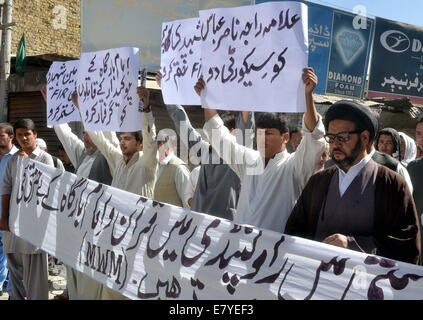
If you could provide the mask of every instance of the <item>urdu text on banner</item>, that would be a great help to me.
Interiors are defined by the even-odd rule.
[[[53,62],[47,74],[46,80],[47,94],[47,125],[52,126],[57,124],[66,123],[73,121],[80,121],[80,115],[78,110],[72,101],[72,94],[76,91],[77,75],[79,60],[73,60],[65,62]]]
[[[423,267],[350,250],[245,225],[239,225],[227,220],[159,202],[89,180],[24,157],[19,157],[17,174],[11,195],[9,224],[11,232],[59,259],[69,266],[132,299],[207,299],[211,300],[248,299],[306,299],[415,300],[423,300]]]
[[[82,53],[78,70],[77,83],[78,103],[80,107],[82,120],[85,130],[96,131],[94,130],[124,132],[134,132],[142,129],[142,118],[139,110],[139,97],[137,94],[139,63],[138,58],[139,50],[135,48],[126,47],[93,52]]]
[[[309,66],[313,68],[319,80],[314,92],[320,94],[333,94],[348,97],[363,98],[365,89],[365,83],[374,28],[374,20],[366,17],[340,10],[331,7],[305,1],[299,1],[306,4],[308,8]],[[264,3],[269,2],[268,0],[256,0],[256,3]]]
[[[308,66],[307,6],[297,2],[274,2],[257,5],[225,9],[214,9],[200,11],[201,28],[200,32],[202,39],[201,48],[202,75],[207,87],[202,92],[202,106],[226,110],[245,110],[275,112],[305,112],[304,84],[302,80],[302,69]]]
[[[193,89],[200,75],[201,69],[201,34],[198,32],[200,24],[199,18],[192,18],[163,23],[162,28],[161,59],[161,66],[160,70],[162,74],[161,86],[164,103],[169,104],[200,105],[201,103],[200,98]]]
[[[375,35],[373,45],[373,52],[371,65],[369,82],[368,97],[372,97],[398,98],[409,97],[412,102],[418,104],[423,104],[423,27],[416,26],[384,19],[377,17]]]

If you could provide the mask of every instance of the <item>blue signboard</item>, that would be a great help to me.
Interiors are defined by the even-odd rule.
[[[308,6],[309,50],[309,66],[313,67],[318,78],[319,82],[314,92],[321,94],[333,94],[350,97],[362,98],[364,94],[366,73],[367,72],[371,41],[374,29],[374,20],[367,18],[365,28],[360,22],[360,27],[364,27],[363,29],[354,29],[353,21],[356,15],[329,7],[316,4],[300,0],[298,1],[304,3]],[[269,0],[256,0],[256,4],[271,1]]]
[[[384,19],[380,18],[376,18],[376,25],[370,74],[368,97],[381,97],[392,98],[409,97],[412,102],[419,104],[423,104],[423,28],[416,26]]]
[[[332,21],[333,13],[330,8],[318,5],[307,3],[309,20],[308,24],[309,38],[309,66],[312,66],[319,80],[318,84],[315,90],[316,93],[325,94],[326,92],[326,82],[328,71],[328,64],[330,53],[330,48],[332,33]]]
[[[364,94],[367,67],[374,22],[370,19],[366,19],[365,24],[360,28],[355,29],[353,23],[356,15],[334,10],[333,15],[333,28],[329,63],[326,92],[338,95],[362,98]]]

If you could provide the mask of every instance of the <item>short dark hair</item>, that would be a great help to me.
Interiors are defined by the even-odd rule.
[[[143,141],[143,137],[142,132],[140,129],[139,131],[133,132],[132,133],[135,137],[136,141],[139,141],[141,144]]]
[[[13,127],[15,133],[17,129],[21,128],[34,131],[33,132],[33,133],[37,133],[35,124],[33,120],[28,118],[25,118],[21,119],[16,122],[15,123]]]
[[[287,122],[285,115],[284,115],[280,113],[275,113],[263,112],[265,113],[260,113],[257,120],[256,125],[257,128],[273,128],[277,129],[280,133],[281,134],[288,133],[289,131],[288,125]]]
[[[292,127],[294,128],[289,128],[290,139],[291,137],[292,139],[292,135],[295,133],[297,133],[301,132],[301,129],[297,127]]]
[[[418,118],[416,125],[421,124],[419,123],[423,123],[423,116],[419,117],[421,118]]]
[[[58,150],[61,150],[66,152],[62,144],[58,145]]]
[[[235,129],[236,125],[236,116],[234,112],[228,111],[224,111],[222,112],[221,112],[220,116],[224,124],[229,130],[234,129]]]
[[[7,122],[3,122],[5,123],[0,123],[0,129],[4,129],[6,133],[10,136],[10,135],[14,135],[14,131],[13,126],[9,123]]]
[[[141,143],[143,142],[143,138],[142,131],[137,131],[133,132],[127,132],[131,134],[135,137],[135,140],[140,142]],[[121,134],[125,132],[119,132],[119,137],[120,135]]]

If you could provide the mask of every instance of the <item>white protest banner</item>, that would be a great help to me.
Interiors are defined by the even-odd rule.
[[[200,20],[197,18],[186,19],[163,23],[162,28],[161,55],[161,65],[160,70],[162,74],[162,79],[161,84],[163,99],[166,104],[202,105],[200,98],[193,89],[201,73],[201,48],[200,43],[201,39],[200,28]]]
[[[407,299],[423,299],[423,267],[344,249],[325,244],[248,226],[238,225],[230,221],[158,202],[86,179],[67,172],[62,172],[46,165],[20,156],[18,166],[18,172],[11,196],[9,225],[12,232],[85,274],[132,299],[210,299],[214,300],[237,299],[364,299],[376,300]]]
[[[81,110],[82,119],[85,130],[100,130],[104,131],[131,132],[137,131],[142,129],[142,119],[141,114],[138,110],[139,100],[136,90],[138,83],[138,77],[139,63],[138,61],[139,49],[127,47],[86,53],[82,53],[81,56],[77,79],[78,102]]]
[[[243,110],[271,112],[305,112],[305,86],[302,81],[302,69],[308,66],[308,29],[307,6],[297,2],[272,2],[258,5],[224,9],[215,9],[200,11],[201,29],[201,50],[202,72],[206,87],[202,92],[203,106],[219,109],[232,110]]]
[[[47,125],[52,126],[57,124],[66,123],[73,121],[80,121],[80,115],[78,110],[72,101],[72,95],[76,90],[76,80],[79,62],[79,60],[73,60],[65,62],[53,62],[46,77],[47,97]]]

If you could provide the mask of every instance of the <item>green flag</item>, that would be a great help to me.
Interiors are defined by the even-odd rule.
[[[22,77],[27,68],[26,59],[26,47],[25,34],[23,34],[19,44],[17,53],[15,66],[16,70],[16,73]]]

